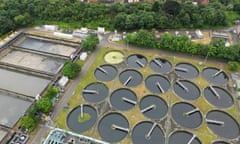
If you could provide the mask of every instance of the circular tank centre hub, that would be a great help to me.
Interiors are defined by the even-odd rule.
[[[237,138],[240,134],[240,129],[239,125],[234,118],[225,112],[218,110],[213,110],[207,113],[206,120],[208,126],[213,132],[219,136],[224,138],[231,139]]]
[[[193,83],[187,80],[177,80],[174,84],[173,89],[174,87],[174,91],[177,95],[186,100],[195,100],[199,98],[200,96],[200,91],[198,87]]]
[[[107,86],[105,84],[98,82],[94,82],[96,83],[92,83],[85,87],[82,91],[83,98],[87,101],[91,103],[97,103],[102,102],[108,95],[108,91],[109,93]]]
[[[157,123],[154,123],[149,121],[145,121],[137,124],[134,128],[132,134],[132,140],[133,144],[164,144],[165,139],[164,137],[164,133]]]
[[[176,65],[175,68],[175,72],[180,76],[184,78],[190,79],[195,78],[198,76],[199,72],[197,68],[193,65],[189,63],[180,63]]]
[[[169,73],[172,69],[172,64],[167,60],[160,58],[156,58],[152,60],[151,59],[150,65],[151,69],[155,72],[165,74]]]
[[[226,73],[222,70],[217,68],[211,67],[207,68],[205,68],[202,73],[203,73],[203,77],[210,82],[217,85],[223,85],[227,83],[228,81],[228,77]]]
[[[120,88],[122,89],[119,89],[115,91],[111,94],[110,101],[113,106],[114,107],[119,110],[124,111],[129,110],[134,107],[137,103],[137,97],[136,95],[132,90],[124,88]]]
[[[97,118],[97,113],[95,109],[91,106],[89,105],[81,104],[81,105],[75,108],[68,114],[67,121],[67,126],[72,130],[77,133],[81,133],[86,131],[90,129],[96,122]]]
[[[171,135],[169,139],[169,144],[201,144],[201,142],[197,136],[189,132],[185,131],[176,131],[172,134]]]
[[[101,81],[110,81],[114,79],[115,78],[117,74],[117,70],[114,66],[108,65],[101,65],[103,66],[98,66],[95,70],[94,74],[96,78],[97,79]]]
[[[125,138],[127,135],[129,131],[129,123],[128,121],[122,114],[118,113],[110,113],[106,115],[105,115],[100,121],[98,125],[98,131],[100,135],[103,139],[105,141],[112,143],[118,142]]]
[[[170,84],[169,80],[165,77],[161,75],[157,75],[156,74],[148,76],[146,80],[145,81],[145,86],[153,93],[164,93],[169,89],[170,85]]]
[[[140,111],[147,117],[151,119],[158,120],[162,119],[167,113],[168,109],[167,103],[163,99],[158,96],[153,95],[150,95],[146,96],[141,99],[139,107],[140,107]]]
[[[120,51],[111,51],[107,53],[104,55],[104,58],[105,62],[109,63],[110,64],[118,64],[124,61],[124,56],[122,52]]]
[[[135,70],[129,69],[127,70],[126,70],[121,73],[120,73],[119,78],[120,82],[125,86],[128,87],[132,87],[137,86],[142,82],[143,78],[140,72],[139,72]]]
[[[213,105],[220,108],[228,108],[232,106],[233,104],[233,99],[231,95],[225,90],[219,87],[214,86],[210,86],[204,89],[204,95],[205,97],[208,101],[209,102]]]
[[[127,59],[127,64],[131,67],[136,68],[139,69],[137,68],[142,68],[146,66],[147,64],[147,59],[143,56],[139,54],[133,54],[135,55],[130,55]]]
[[[197,128],[201,125],[202,121],[202,115],[199,109],[191,104],[184,102],[180,102],[175,104],[172,106],[172,116],[175,121],[180,125],[184,127],[193,129]]]

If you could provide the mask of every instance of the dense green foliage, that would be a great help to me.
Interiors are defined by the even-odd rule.
[[[45,97],[43,98],[42,98],[38,101],[36,102],[36,106],[39,111],[43,113],[47,113],[50,112],[51,108],[52,108],[52,104],[51,99],[50,99],[46,97]]]
[[[82,43],[82,49],[88,51],[94,51],[96,47],[99,42],[99,40],[97,36],[98,35],[90,35],[86,37]]]
[[[210,1],[210,5],[193,5],[191,2],[181,3],[174,1],[159,2],[157,1],[153,3],[143,3],[145,2],[125,4],[116,3],[112,4],[88,3],[81,2],[80,0],[0,0],[0,35],[2,35],[17,28],[29,25],[42,23],[54,24],[69,23],[76,27],[85,26],[91,28],[95,28],[98,26],[102,26],[109,29],[132,30],[141,28],[148,29],[154,28],[158,29],[167,28],[196,28],[207,27],[226,26],[227,22],[233,14],[240,19],[240,9],[239,2],[232,0],[218,0]]]
[[[127,34],[126,39],[127,43],[139,46],[148,48],[152,48],[163,49],[173,51],[186,53],[194,55],[199,55],[206,56],[208,53],[208,56],[216,58],[222,58],[226,60],[231,60],[240,61],[240,44],[228,47],[225,47],[225,43],[224,40],[220,39],[215,39],[208,45],[197,44],[191,41],[188,37],[184,35],[182,36],[178,36],[172,35],[168,33],[165,33],[162,35],[160,40],[156,40],[154,37],[154,32],[149,32],[146,30],[141,30],[137,33],[135,33]],[[144,36],[141,34],[145,34]]]
[[[240,66],[238,62],[234,61],[229,61],[228,64],[228,69],[235,72],[236,71],[238,71]]]
[[[50,86],[44,96],[34,104],[31,107],[28,111],[26,115],[21,118],[19,122],[20,127],[21,127],[28,130],[30,132],[34,130],[36,126],[36,125],[40,119],[41,112],[42,113],[48,114],[51,111],[52,107],[52,101],[51,101],[53,97],[55,97],[58,93],[58,89],[56,87],[52,86]]]
[[[19,124],[20,122],[21,127],[25,127],[23,128],[28,129],[26,130],[30,132],[34,130],[36,126],[36,122],[32,116],[28,115],[27,115],[25,116],[24,116],[21,118]]]
[[[78,75],[81,70],[81,68],[79,64],[77,63],[71,62],[69,61],[65,63],[62,71],[64,76],[67,76],[69,78],[75,78],[77,75],[78,77]]]

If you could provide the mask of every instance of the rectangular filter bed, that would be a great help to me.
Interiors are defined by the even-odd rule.
[[[67,43],[63,43],[59,41],[55,41],[38,37],[30,36],[26,36],[22,41],[20,38],[19,42],[17,42],[13,45],[27,49],[43,52],[54,54],[56,54],[64,56],[68,56],[68,57],[72,55],[77,49],[80,45],[79,43],[79,45]]]
[[[21,94],[26,95],[32,97],[34,97],[42,92],[47,86],[50,82],[50,80],[39,77],[34,76],[16,72],[4,69],[0,69],[0,80],[1,78],[0,85],[0,89],[10,91]]]
[[[32,103],[33,102],[22,99],[18,98],[17,95],[11,95],[6,93],[0,92],[0,124],[9,127],[13,127],[22,115],[24,115],[25,112],[29,107]]]
[[[35,70],[54,75],[58,73],[64,62],[63,60],[45,56],[32,53],[15,50],[14,50],[10,52],[0,60],[0,62],[8,64],[22,67]]]

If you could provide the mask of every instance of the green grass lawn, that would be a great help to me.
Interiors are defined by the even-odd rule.
[[[55,121],[55,124],[59,127],[65,129],[69,129],[66,125],[66,121],[67,115],[72,109],[81,104],[86,103],[82,97],[81,92],[84,87],[93,82],[97,81],[94,75],[94,71],[96,67],[100,65],[105,64],[104,59],[104,54],[111,50],[116,50],[113,48],[102,48],[97,57],[95,61],[86,73],[84,77],[80,82],[71,98],[69,102],[69,110],[63,110],[58,116]],[[220,67],[225,71],[227,71],[226,65],[221,65],[214,63],[208,62],[203,66],[199,66],[198,63],[199,61],[193,59],[187,59],[183,57],[175,57],[172,55],[168,55],[158,54],[140,50],[138,51],[122,49],[123,55],[127,56],[135,53],[144,55],[149,61],[156,57],[160,57],[168,60],[174,65],[180,62],[186,62],[190,63],[194,65],[199,69],[200,73],[198,77],[190,80],[195,83],[202,90],[211,84],[205,80],[202,75],[201,72],[202,69],[209,66],[216,67]],[[216,139],[218,137],[211,132],[204,121],[203,121],[202,125],[198,129],[190,130],[188,131],[195,133],[201,140],[203,144],[207,144]],[[127,117],[128,117],[131,130],[138,122],[149,119],[140,113],[138,106],[135,106],[134,108],[128,111],[120,112]],[[207,102],[204,97],[202,91],[201,97],[194,101],[189,102],[191,103],[200,109],[204,117],[210,109],[217,109]],[[184,101],[180,97],[176,96],[171,86],[171,88],[165,93],[160,95],[168,104],[170,106],[177,102]],[[136,93],[138,97],[138,101],[145,95],[152,94],[149,90],[145,88],[145,84],[143,82],[138,86],[130,89]],[[122,85],[117,78],[116,79],[105,83],[109,88],[110,92],[122,87]],[[97,123],[95,126],[86,132],[81,134],[89,136],[99,139],[101,139],[97,131]],[[153,72],[150,67],[151,66],[147,66],[139,70],[145,79],[149,75],[153,74]],[[239,117],[237,114],[235,104],[233,106],[223,111],[229,112],[234,118],[239,119]],[[131,138],[129,134],[125,139],[120,142],[119,144],[131,143]],[[232,84],[230,80],[229,85]]]

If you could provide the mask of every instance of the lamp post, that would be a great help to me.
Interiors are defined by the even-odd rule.
[[[209,52],[207,52],[207,56],[206,54],[204,61],[204,65],[206,63],[209,55]]]

